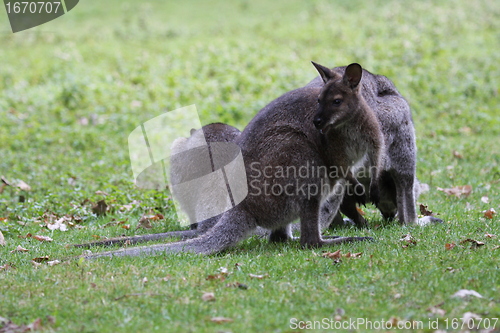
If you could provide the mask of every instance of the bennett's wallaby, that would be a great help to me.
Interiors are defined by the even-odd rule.
[[[313,122],[317,129],[326,137],[326,153],[335,160],[333,164],[339,169],[337,171],[343,174],[345,179],[356,188],[359,183],[353,174],[363,164],[367,165],[371,174],[370,189],[371,202],[379,203],[379,194],[378,185],[383,163],[384,139],[377,117],[372,109],[366,102],[363,96],[361,82],[363,71],[360,65],[355,63],[346,67],[343,75],[313,62],[323,81],[324,85],[318,97],[319,108]],[[355,224],[359,226],[366,226],[366,222],[358,214],[353,216]],[[365,193],[361,193],[359,197],[363,198]]]
[[[385,219],[393,219],[396,215],[401,224],[412,224],[417,223],[417,216],[415,207],[419,186],[416,176],[416,142],[413,122],[409,105],[389,79],[381,75],[375,75],[363,69],[362,81],[361,79],[362,94],[366,102],[375,113],[378,119],[384,137],[385,145],[379,183],[379,200],[376,204]],[[322,220],[331,220],[342,201],[341,207],[343,212],[360,226],[365,224],[363,217],[357,212],[354,198],[348,196],[342,199],[337,196],[333,196],[328,199],[323,206],[322,212],[324,216]],[[372,184],[370,173],[365,171],[370,169],[369,160],[355,176],[357,180],[365,185]],[[307,84],[312,87],[320,87],[324,85],[324,80],[319,77]],[[346,69],[345,67],[338,67],[331,70],[339,75],[343,75]],[[422,220],[422,224],[428,222]]]
[[[314,127],[313,122],[318,107],[315,102],[322,89],[318,87],[305,87],[287,93],[266,106],[254,117],[236,140],[243,154],[250,193],[240,204],[223,214],[215,225],[207,232],[199,237],[185,241],[141,247],[131,248],[91,255],[86,257],[134,255],[162,252],[192,252],[206,254],[214,253],[227,249],[245,238],[259,226],[271,230],[287,230],[289,226],[296,218],[300,218],[300,243],[304,246],[317,246],[369,239],[362,237],[341,237],[334,239],[322,239],[319,230],[319,208],[326,195],[331,194],[322,190],[325,186],[330,190],[338,179],[320,171],[335,166],[335,158],[328,151],[337,143],[328,141],[336,138],[334,128],[323,135]],[[363,108],[356,108],[352,112],[364,112]],[[344,162],[350,166],[359,161],[355,160],[350,163]],[[306,175],[300,174],[300,170],[308,171]],[[352,154],[361,158],[364,154]],[[346,77],[344,81],[354,81]],[[353,130],[357,129],[353,122]],[[352,94],[352,98],[359,97]],[[348,142],[341,142],[343,146]]]

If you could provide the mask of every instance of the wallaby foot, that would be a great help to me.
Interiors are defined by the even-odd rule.
[[[425,216],[423,217],[418,219],[417,224],[420,226],[425,226],[431,224],[444,223],[444,221],[442,219],[431,216]]]

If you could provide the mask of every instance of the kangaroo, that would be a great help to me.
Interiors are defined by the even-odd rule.
[[[318,111],[316,101],[322,90],[320,87],[303,87],[285,94],[264,107],[250,122],[235,141],[241,149],[245,163],[248,185],[251,190],[246,198],[238,205],[223,214],[214,226],[201,236],[184,241],[125,249],[85,256],[88,258],[159,253],[191,252],[203,254],[212,254],[228,249],[244,239],[258,227],[275,231],[290,238],[290,223],[299,217],[300,221],[300,242],[303,247],[314,247],[370,239],[370,237],[341,237],[330,239],[322,239],[319,230],[319,213],[321,203],[330,192],[324,193],[321,189],[325,186],[331,190],[340,177],[313,171],[336,167],[334,155],[330,154],[332,147],[338,144],[344,146],[341,150],[348,151],[349,141],[335,142],[338,137],[336,127],[322,133],[312,124]],[[360,93],[345,95],[349,101],[345,104],[356,106],[352,111],[356,113],[363,113],[366,108],[358,106],[359,102],[351,102],[350,99],[360,99]],[[351,88],[355,86],[357,72],[354,64],[352,73],[348,71],[341,82],[350,82]],[[346,169],[361,161],[355,160],[350,162],[346,160],[341,162]],[[314,170],[303,177],[296,174],[297,170]],[[352,129],[357,132],[356,117],[351,117]],[[360,159],[364,157],[364,153],[346,154]]]

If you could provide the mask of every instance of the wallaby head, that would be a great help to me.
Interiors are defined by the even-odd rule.
[[[359,92],[360,88],[359,84],[362,76],[362,67],[356,63],[351,64],[345,68],[345,72],[343,76],[332,70],[316,63],[312,62],[324,82],[324,86],[318,98],[319,107],[313,121],[316,128],[322,132],[326,132],[330,126],[337,127],[341,126],[356,115],[355,111],[359,109],[361,96]]]

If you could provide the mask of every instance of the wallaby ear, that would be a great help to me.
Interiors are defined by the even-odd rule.
[[[325,83],[335,77],[335,74],[328,68],[311,61],[311,62],[316,69],[320,75],[320,76],[324,82]]]
[[[343,79],[344,84],[348,85],[352,89],[356,88],[361,80],[362,74],[362,67],[357,63],[353,63],[348,66],[347,67],[344,74]]]

